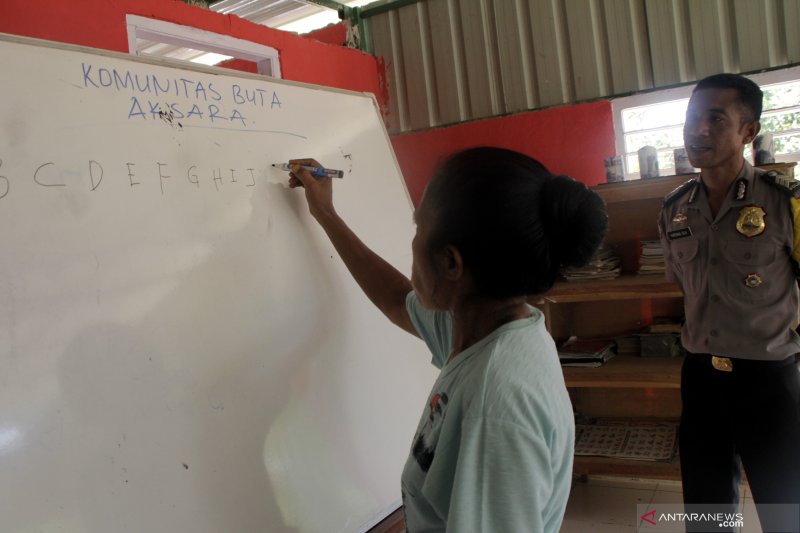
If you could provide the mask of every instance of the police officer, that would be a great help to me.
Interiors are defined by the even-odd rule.
[[[681,395],[682,407],[679,441],[684,504],[692,508],[738,511],[739,489],[743,465],[764,531],[794,531],[800,515],[800,377],[794,354],[800,352],[800,340],[795,330],[798,314],[797,274],[800,255],[800,190],[794,181],[753,168],[743,157],[743,150],[759,132],[763,93],[755,83],[739,75],[719,74],[704,79],[694,88],[685,117],[684,142],[690,162],[702,171],[699,177],[691,180],[666,197],[658,224],[665,255],[668,279],[680,283],[684,293],[685,322],[680,339],[689,353],[682,367]],[[716,524],[688,523],[687,530],[725,531]],[[766,508],[760,504],[788,504]]]

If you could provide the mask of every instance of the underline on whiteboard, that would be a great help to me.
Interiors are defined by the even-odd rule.
[[[296,137],[303,139],[307,139],[307,137],[302,135],[290,132],[281,131],[277,130],[261,130],[229,128],[218,127],[210,126],[188,125],[182,125],[183,128],[193,128],[212,129],[226,131],[246,132],[257,133],[265,133],[286,135]]]

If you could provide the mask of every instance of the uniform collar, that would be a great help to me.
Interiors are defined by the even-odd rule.
[[[745,160],[742,169],[731,187],[728,198],[732,206],[752,203],[754,179],[755,173],[752,166]]]
[[[744,159],[741,170],[731,185],[725,200],[716,218],[718,220],[722,218],[732,208],[752,203],[754,179],[755,173],[752,166]],[[694,198],[693,207],[699,208],[709,221],[713,221],[708,203],[708,199],[701,175],[699,181],[698,191]]]

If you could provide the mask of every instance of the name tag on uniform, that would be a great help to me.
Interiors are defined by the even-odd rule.
[[[673,240],[684,238],[691,236],[692,234],[691,228],[686,227],[688,228],[684,228],[668,232],[667,234],[670,241]]]

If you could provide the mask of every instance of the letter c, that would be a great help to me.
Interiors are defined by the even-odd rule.
[[[56,165],[52,162],[48,162],[39,166],[34,173],[34,181],[38,184],[42,186],[48,187],[59,186],[65,186],[65,183],[44,183],[40,181],[38,176],[40,171],[45,167],[51,165]]]

